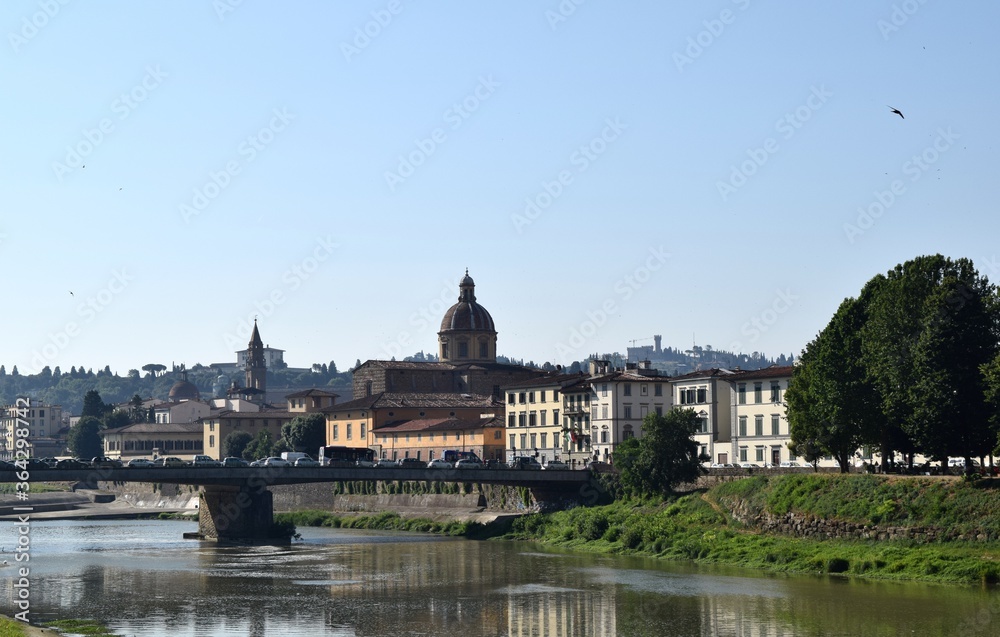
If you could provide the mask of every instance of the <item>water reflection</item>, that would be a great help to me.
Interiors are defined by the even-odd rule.
[[[496,635],[562,637],[628,635],[684,636],[899,635],[992,635],[1000,607],[995,591],[803,577],[752,576],[743,571],[548,551],[514,543],[466,541],[415,535],[316,529],[303,529],[308,541],[284,547],[226,547],[181,540],[179,535],[193,525],[158,521],[42,522],[32,530],[32,618],[95,617],[123,634],[186,636],[249,635]],[[8,596],[13,595],[13,582],[7,578]]]

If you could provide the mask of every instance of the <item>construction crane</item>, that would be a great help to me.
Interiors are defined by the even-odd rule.
[[[655,337],[647,337],[645,338],[634,339],[630,341],[630,342],[633,348],[637,342],[643,342],[648,341],[655,340]]]

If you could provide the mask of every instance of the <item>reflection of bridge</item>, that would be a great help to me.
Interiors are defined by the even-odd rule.
[[[203,539],[249,541],[267,539],[273,522],[273,497],[267,486],[328,482],[377,481],[396,481],[474,483],[526,487],[539,502],[582,495],[592,479],[590,471],[574,470],[541,471],[498,469],[469,470],[414,468],[362,468],[300,467],[228,468],[184,467],[180,468],[124,468],[31,470],[25,477],[22,472],[0,471],[0,482],[20,482],[27,476],[27,482],[81,482],[94,484],[98,481],[193,485],[203,487],[199,512],[199,532]]]

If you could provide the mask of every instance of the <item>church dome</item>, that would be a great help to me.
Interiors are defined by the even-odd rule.
[[[170,388],[168,396],[170,402],[177,402],[187,400],[200,400],[200,393],[196,385],[184,379],[178,381]]]
[[[493,319],[487,310],[477,302],[474,292],[475,285],[473,280],[466,269],[466,273],[460,284],[460,294],[458,302],[446,311],[442,320],[440,331],[444,333],[452,331],[471,331],[496,333]]]

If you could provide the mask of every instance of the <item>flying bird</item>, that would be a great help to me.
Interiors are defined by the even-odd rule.
[[[887,107],[890,108],[892,113],[899,115],[901,118],[905,119],[905,118],[901,112],[897,109],[890,106]]]

